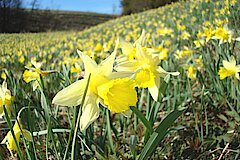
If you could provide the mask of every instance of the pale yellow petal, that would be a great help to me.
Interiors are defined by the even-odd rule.
[[[72,84],[69,86],[65,88],[56,94],[57,95],[53,98],[52,103],[55,104],[65,106],[76,106],[80,104],[87,84],[87,81],[84,79],[81,80],[77,81]]]
[[[103,73],[103,75],[108,76],[111,72],[112,74],[114,61],[117,53],[117,52],[119,41],[120,40],[117,40],[115,48],[112,54],[107,58],[103,61],[102,61],[100,65],[99,64],[100,73]]]
[[[138,37],[140,38],[136,40],[134,44],[135,45],[140,44],[141,46],[145,46],[145,44],[146,40],[145,42],[146,37],[145,30],[143,29],[140,37]]]
[[[235,77],[239,80],[240,80],[239,75],[238,71],[237,73],[236,71]]]
[[[126,56],[130,55],[128,54],[131,53],[134,48],[132,44],[121,39],[120,41],[120,45],[122,50],[122,53]]]
[[[232,57],[231,55],[230,59],[230,63],[235,66],[236,66],[236,61],[233,55]]]
[[[160,76],[156,77],[154,86],[148,88],[149,91],[152,97],[155,101],[158,101],[158,97],[160,84],[160,77],[158,77]]]
[[[98,118],[100,110],[99,109],[97,102],[97,96],[93,94],[92,94],[88,96],[87,96],[85,100],[85,104],[82,108],[82,114],[80,120],[80,130],[83,131],[88,128],[88,126],[92,123]]]
[[[139,65],[138,61],[134,60],[129,60],[131,61],[126,61],[118,64],[115,66],[115,70],[120,71],[130,71],[134,72],[135,71],[140,67],[140,63]]]
[[[38,86],[39,88],[39,83],[36,79],[33,84],[33,90],[34,92],[37,88]]]
[[[8,137],[9,136],[4,136],[6,137],[2,140],[1,144],[6,144]]]
[[[141,45],[137,44],[136,45],[136,55],[137,59],[141,61],[145,61],[152,58],[149,57],[149,55],[147,55],[147,53],[143,50]]]
[[[236,64],[236,63],[235,59],[232,55],[229,62],[225,60],[223,60],[223,65],[225,69],[229,70],[233,70],[235,68]]]
[[[32,65],[37,69],[40,69],[42,64],[43,63],[39,63],[34,60],[31,60]]]
[[[162,67],[159,66],[157,69],[158,74],[159,73],[161,77],[164,77],[168,74],[175,76],[179,75],[181,73],[179,72],[169,72],[165,71]]]
[[[6,93],[7,89],[7,85],[6,81],[3,81],[2,85],[2,89],[3,93]]]
[[[134,76],[135,72],[121,71],[119,72],[113,72],[107,77],[111,80],[112,79],[123,78],[130,77],[128,78],[133,79],[135,75]]]
[[[96,71],[97,65],[95,61],[88,56],[82,52],[78,50],[77,51],[82,60],[84,64],[85,70],[85,75],[87,75],[91,73],[94,73]]]

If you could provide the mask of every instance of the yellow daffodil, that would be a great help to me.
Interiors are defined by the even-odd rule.
[[[1,74],[1,78],[5,80],[6,80],[7,76],[5,72],[2,72]]]
[[[195,67],[191,65],[189,67],[188,65],[188,70],[187,74],[190,79],[192,80],[196,79],[196,72],[197,74],[196,70],[197,71]]]
[[[181,59],[182,58],[191,56],[193,52],[191,49],[185,46],[184,45],[184,49],[180,51],[178,50],[176,51],[175,56],[177,59]]]
[[[106,59],[99,64],[99,65],[87,55],[79,51],[78,52],[80,56],[84,63],[85,69],[85,75],[83,79],[79,80],[57,93],[57,94],[53,99],[52,103],[65,106],[75,106],[80,105],[82,99],[89,75],[91,74],[87,93],[84,105],[82,107],[82,114],[80,120],[80,130],[82,131],[86,129],[90,124],[98,118],[100,110],[99,107],[99,103],[106,107],[111,111],[117,113],[128,111],[130,106],[135,106],[137,101],[137,94],[134,88],[134,82],[126,77],[132,75],[132,73],[122,72],[113,72],[113,66],[118,46],[118,43],[117,43],[113,53]]]
[[[195,44],[195,48],[199,48],[204,45],[204,40],[200,39],[199,40],[195,40],[194,43]]]
[[[158,66],[159,62],[159,58],[151,54],[146,53],[146,49],[145,51],[140,44],[136,44],[136,59],[134,60],[125,61],[118,64],[115,68],[118,71],[124,71],[139,72],[136,74],[135,81],[136,85],[141,88],[148,88],[149,91],[154,100],[157,102],[160,83],[160,77],[164,77],[168,74],[177,75],[179,75],[179,72],[166,72],[162,67]]]
[[[186,40],[190,40],[188,39],[192,36],[186,31],[182,32],[182,33],[180,37],[181,39]]]
[[[220,77],[221,81],[222,80],[227,77],[234,77],[238,79],[239,80],[240,65],[236,65],[236,61],[234,57],[232,56],[230,59],[230,61],[224,60],[223,61],[223,67],[220,67],[220,69],[218,73]]]
[[[208,42],[214,35],[214,29],[213,31],[212,27],[208,27],[210,28],[204,28],[203,32],[203,36],[204,36],[206,40],[204,41]]]
[[[122,50],[123,55],[118,58],[117,61],[120,62],[128,60],[132,60],[136,59],[136,44],[141,44],[143,47],[145,44],[145,30],[143,30],[141,36],[136,40],[134,44],[132,44],[129,42],[125,41],[121,39],[120,41],[120,45]]]
[[[30,81],[34,81],[33,86],[33,91],[36,90],[37,87],[39,87],[40,78],[40,74],[43,77],[50,73],[56,72],[52,70],[48,71],[42,71],[41,69],[42,63],[38,62],[34,61],[36,60],[31,60],[31,64],[35,67],[34,68],[30,67],[24,67],[28,69],[29,70],[25,70],[23,74],[23,80],[27,83],[32,82]]]
[[[27,140],[31,141],[32,140],[31,133],[25,129],[23,129],[20,121],[20,118],[18,118],[18,119],[15,123],[13,127],[13,131],[15,135],[17,143],[19,144],[20,140],[20,135],[23,134],[23,137]],[[11,153],[12,155],[12,151],[17,151],[17,145],[16,145],[12,134],[11,131],[9,131],[1,143],[2,144],[6,144],[8,149]],[[22,129],[22,133],[21,131]]]
[[[7,89],[7,84],[5,80],[2,84],[1,86],[0,84],[0,117],[2,116],[4,112],[3,107],[4,106],[5,106],[8,112],[9,114],[10,112],[10,106],[12,102],[14,99],[13,95],[12,97],[11,94],[11,93],[9,89]]]
[[[80,73],[81,69],[80,65],[77,63],[76,63],[70,67],[72,68],[70,69],[71,73]]]
[[[103,50],[103,46],[99,43],[98,43],[95,48],[94,50],[95,52],[99,52]]]
[[[230,43],[233,39],[233,32],[230,30],[225,26],[226,27],[221,27],[217,28],[214,32],[214,36],[211,38],[220,40],[219,43],[219,45],[223,43],[229,42]]]

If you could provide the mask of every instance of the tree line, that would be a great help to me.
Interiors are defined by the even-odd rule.
[[[84,29],[114,18],[117,16],[102,14],[89,13],[79,12],[75,12],[47,10],[39,10],[40,0],[34,0],[30,1],[29,5],[29,9],[24,9],[24,0],[0,0],[0,33],[9,33],[32,32],[41,32],[52,31],[75,30],[82,30]]]
[[[180,1],[178,0],[121,0],[122,12],[123,15],[127,15],[128,14],[141,12],[149,9],[157,8],[161,6],[163,6],[167,4],[169,4],[173,2]]]

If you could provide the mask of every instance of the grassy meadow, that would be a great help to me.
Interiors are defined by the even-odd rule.
[[[59,32],[12,34],[0,34],[0,159],[84,159],[180,159],[240,159],[240,80],[239,76],[240,68],[240,3],[236,0],[190,0],[171,4],[160,8],[122,17],[109,21],[79,32],[69,31]]]

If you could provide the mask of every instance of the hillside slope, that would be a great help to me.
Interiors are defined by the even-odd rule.
[[[118,16],[107,14],[103,14],[87,12],[66,11],[48,10],[29,10],[17,9],[19,10],[13,9],[0,9],[0,32],[10,33],[25,32],[36,32],[57,31],[72,30],[79,31],[90,27],[103,22],[116,18]]]

